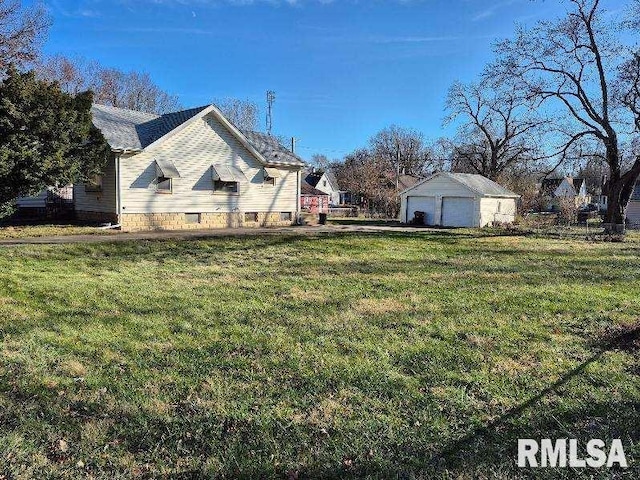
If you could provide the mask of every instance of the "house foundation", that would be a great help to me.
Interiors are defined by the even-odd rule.
[[[263,212],[242,213],[232,212],[230,213],[125,213],[120,216],[120,224],[123,231],[168,230],[207,229],[276,227],[295,225],[295,214],[286,212],[281,213]]]

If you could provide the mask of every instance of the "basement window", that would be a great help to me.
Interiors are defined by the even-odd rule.
[[[201,222],[201,214],[199,213],[186,213],[185,216],[185,223],[188,224],[200,224]]]
[[[247,223],[258,222],[258,213],[256,212],[246,212],[244,215],[244,221]]]
[[[283,221],[291,221],[292,219],[292,213],[290,212],[281,212],[280,215],[280,220]]]

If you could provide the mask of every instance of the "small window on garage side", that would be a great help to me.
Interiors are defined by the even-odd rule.
[[[201,214],[199,213],[186,213],[185,216],[185,223],[190,224],[200,224],[201,222]]]
[[[283,221],[291,221],[292,219],[292,213],[290,212],[281,212],[280,215],[280,220]]]
[[[502,202],[498,201],[497,208],[497,213],[502,213]]]
[[[244,214],[244,218],[245,222],[249,223],[254,222],[258,222],[258,213],[256,212],[247,212]]]

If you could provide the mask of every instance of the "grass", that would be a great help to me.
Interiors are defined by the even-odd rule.
[[[106,230],[91,226],[75,224],[7,224],[0,223],[0,240],[7,239],[15,239],[37,237],[80,235],[102,235],[113,234],[115,230]]]
[[[640,360],[639,356],[640,242],[636,236],[623,243],[603,243],[444,231],[413,234],[394,233],[324,237],[302,236],[15,247],[0,250],[0,473],[9,478],[421,478],[610,477],[612,472],[557,470],[520,471],[515,468],[517,438],[621,438],[632,469],[613,473],[635,479],[640,475]]]

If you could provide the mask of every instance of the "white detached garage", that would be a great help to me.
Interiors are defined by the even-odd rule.
[[[424,214],[424,224],[428,225],[452,227],[482,227],[496,222],[507,223],[514,222],[516,214],[518,195],[493,181],[480,175],[443,172],[439,172],[419,182],[415,185],[401,193],[401,223],[414,223],[416,218],[421,218]]]

